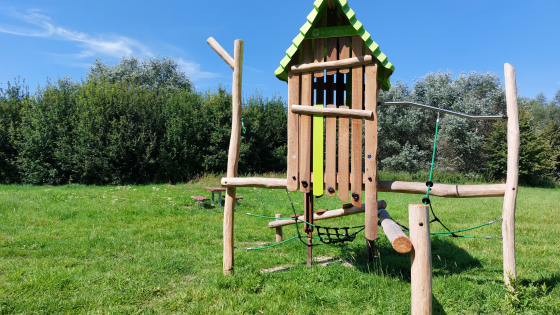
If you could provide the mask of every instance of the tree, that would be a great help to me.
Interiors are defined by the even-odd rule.
[[[151,89],[186,89],[190,91],[193,89],[191,81],[179,67],[176,61],[170,57],[165,57],[151,58],[147,60],[141,60],[136,57],[124,58],[117,65],[111,66],[97,59],[90,68],[88,78],[105,81],[109,83],[126,83],[134,85],[139,85]]]
[[[554,169],[556,156],[554,156],[550,143],[546,138],[546,134],[538,131],[529,111],[523,107],[519,107],[519,114],[520,143],[519,158],[519,178],[522,183],[531,184],[536,184],[545,176],[550,174]],[[490,174],[497,179],[505,179],[507,171],[507,122],[497,122],[488,138],[484,148],[490,154],[486,165]]]

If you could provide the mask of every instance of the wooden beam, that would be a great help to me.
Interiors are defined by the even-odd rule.
[[[232,88],[232,128],[228,155],[227,174],[228,177],[236,177],[238,169],[239,153],[241,133],[242,89],[242,74],[244,43],[242,40],[236,40],[234,44],[234,68]],[[226,198],[224,206],[223,239],[223,272],[225,276],[233,273],[234,259],[234,229],[234,210],[236,199],[236,187],[227,187],[226,192]]]
[[[317,63],[306,63],[292,66],[290,70],[294,73],[298,73],[315,71],[319,71],[331,69],[335,69],[347,67],[353,67],[360,66],[373,63],[373,58],[370,54],[365,56],[361,56],[344,59],[340,60],[323,62]]]
[[[373,119],[374,115],[373,111],[367,110],[358,110],[339,108],[330,108],[316,107],[297,105],[292,105],[291,109],[293,113],[308,115],[315,115],[332,116],[345,117],[356,118]]]
[[[207,38],[207,42],[214,51],[230,66],[232,70],[236,70],[234,68],[234,60],[222,47],[213,37]]]
[[[349,208],[343,209],[330,210],[321,214],[314,214],[313,220],[316,221],[334,218],[352,215],[365,212],[365,204],[360,207],[355,207],[353,206]],[[277,220],[268,223],[269,228],[274,228],[289,225],[295,224],[295,220]],[[383,200],[379,200],[378,203],[378,208],[383,209],[387,207],[387,203]],[[305,220],[303,216],[298,216],[298,219]]]
[[[493,197],[503,197],[506,190],[506,184],[470,185],[460,185],[434,184],[430,192],[430,195],[441,197],[454,198],[470,198]],[[222,178],[221,183],[223,187],[256,187],[274,189],[285,189],[288,181],[284,178],[257,178],[253,177],[241,178],[235,178]],[[396,181],[377,181],[377,192],[401,193],[425,195],[427,187],[425,183]],[[337,181],[340,181],[341,176],[337,173]],[[337,184],[337,191],[339,185]]]
[[[378,236],[378,219],[377,196],[377,150],[378,140],[377,119],[366,120],[365,125],[365,172],[363,176],[366,178],[365,185],[365,202],[366,206],[365,223],[365,235],[369,250],[368,254],[371,263],[374,257],[373,248],[373,243]],[[377,63],[365,66],[365,109],[371,111],[377,116]]]
[[[507,167],[506,184],[503,207],[503,212],[502,216],[503,220],[502,226],[503,246],[503,255],[504,277],[505,283],[512,291],[511,278],[517,278],[516,269],[515,240],[515,223],[516,201],[518,186],[520,134],[518,116],[517,91],[515,74],[515,70],[511,65],[506,63],[504,66],[505,74],[506,97],[508,121],[507,126]]]
[[[249,177],[230,177],[226,178],[221,178],[221,185],[224,187],[254,187],[272,189],[285,189],[287,186],[287,180],[284,178],[271,178]]]
[[[430,223],[429,216],[429,205],[410,204],[409,207],[409,216],[410,238],[413,248],[411,252],[411,314],[416,315],[428,315],[432,314],[432,268],[431,247],[430,232],[429,227]]]
[[[378,211],[378,217],[384,232],[387,237],[391,243],[393,248],[400,253],[409,253],[412,249],[412,244],[410,240],[404,233],[399,225],[394,221],[392,219],[388,212],[385,209],[381,208]]]

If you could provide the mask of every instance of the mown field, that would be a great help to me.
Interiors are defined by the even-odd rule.
[[[210,176],[188,184],[136,186],[0,186],[0,314],[50,314],[55,313],[122,314],[410,314],[410,256],[396,253],[382,233],[377,243],[378,257],[374,263],[367,263],[362,232],[353,243],[334,246],[323,245],[314,248],[315,256],[335,261],[327,266],[317,263],[311,270],[305,266],[306,248],[297,240],[270,249],[249,251],[237,249],[235,253],[235,276],[222,276],[222,208],[206,204],[204,210],[195,205],[190,195],[208,195],[201,187],[219,185],[219,178]],[[432,238],[433,268],[433,305],[435,314],[560,314],[560,214],[560,190],[521,187],[519,191],[517,217],[517,265],[519,277],[515,295],[506,294],[502,277],[502,244],[500,239]],[[502,198],[468,199],[448,199],[432,197],[434,211],[451,230],[475,226],[501,217]],[[278,213],[288,216],[292,211],[284,190],[240,188],[237,195],[245,196],[238,207],[240,211],[273,216]],[[238,247],[259,247],[274,244],[274,230],[267,228],[268,220],[235,214],[235,240]],[[408,223],[407,205],[421,202],[422,196],[380,193],[380,199],[387,200],[389,213],[401,223]],[[363,214],[321,222],[333,226],[361,225],[364,220]],[[464,233],[473,236],[500,236],[500,223]],[[340,208],[339,199],[324,197],[316,200],[316,208]],[[301,193],[291,193],[297,212],[301,213],[303,199]],[[263,274],[261,270],[280,266],[291,267],[284,271]],[[284,238],[296,235],[295,227],[284,227]],[[443,231],[442,227],[434,223],[431,231]]]

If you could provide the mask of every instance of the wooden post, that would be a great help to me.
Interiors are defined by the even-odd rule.
[[[384,209],[380,209],[378,212],[379,219],[384,232],[387,237],[391,243],[393,248],[400,253],[409,253],[412,249],[412,244],[410,240],[404,233],[399,225],[394,221],[392,219],[388,212]]]
[[[305,221],[313,224],[313,215],[314,217],[313,208],[313,200],[314,196],[312,191],[309,193],[304,193],[304,215]],[[307,267],[312,268],[312,239],[313,227],[307,224],[304,224],[305,230],[307,234]]]
[[[378,236],[378,218],[377,195],[377,137],[378,133],[377,126],[377,70],[378,65],[375,63],[365,67],[365,109],[373,112],[374,116],[374,120],[366,120],[365,125],[365,171],[364,175],[365,179],[365,226],[366,248],[368,254],[369,262],[373,262],[374,258],[374,243]]]
[[[506,63],[504,66],[508,123],[507,121],[507,169],[506,188],[504,198],[502,219],[503,253],[504,281],[507,286],[511,289],[510,278],[517,278],[516,269],[515,242],[515,222],[516,200],[518,188],[519,158],[520,137],[518,116],[517,93],[515,70],[511,65]]]
[[[283,236],[282,227],[280,226],[278,227],[276,227],[276,242],[282,242],[283,238]],[[281,214],[276,214],[275,217],[279,219],[280,217],[281,219]],[[278,219],[277,221],[279,221]]]
[[[243,40],[236,40],[234,46],[234,68],[232,88],[232,127],[228,157],[227,172],[228,177],[237,177],[241,131],[241,109],[242,69],[244,45]],[[223,271],[224,275],[228,275],[232,274],[234,265],[234,233],[233,229],[234,219],[234,212],[236,192],[236,187],[227,187],[224,209],[223,238],[224,238],[223,259]]]
[[[409,207],[409,215],[410,239],[412,243],[411,260],[411,315],[425,315],[432,314],[432,271],[431,248],[429,224],[429,205],[410,204]]]

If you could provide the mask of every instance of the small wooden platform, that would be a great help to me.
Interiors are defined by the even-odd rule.
[[[211,205],[214,206],[215,204],[215,196],[214,198],[215,193],[218,193],[218,206],[222,207],[222,192],[226,191],[226,188],[220,187],[204,187],[203,189],[212,193],[211,201]]]

